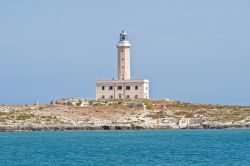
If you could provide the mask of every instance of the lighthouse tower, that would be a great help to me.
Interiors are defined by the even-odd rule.
[[[127,33],[126,34],[123,30],[120,34],[120,39],[117,45],[118,51],[118,80],[130,80],[130,49],[131,45],[128,40]]]
[[[118,79],[116,80],[97,80],[96,83],[96,99],[108,100],[117,99],[129,99],[144,98],[148,99],[149,97],[149,81],[144,79],[136,80],[131,79],[130,74],[130,51],[131,45],[128,40],[128,37],[126,32],[122,31],[120,34],[120,37],[118,42],[116,46],[117,48],[118,53],[117,60],[118,64],[117,65],[118,70],[117,71]]]

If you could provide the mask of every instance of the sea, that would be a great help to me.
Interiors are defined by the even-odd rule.
[[[0,166],[33,166],[37,165],[42,166],[77,166],[86,165],[131,166],[135,165],[140,166],[152,166],[157,165],[161,166],[168,165],[186,165],[190,166],[197,165],[234,165],[238,166],[245,165],[250,165],[250,130],[246,129],[211,129],[207,130],[151,130],[95,131],[64,131],[42,132],[4,132],[0,133]]]

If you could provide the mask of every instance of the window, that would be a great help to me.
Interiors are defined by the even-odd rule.
[[[138,86],[135,86],[135,90],[138,90]]]
[[[135,98],[138,99],[138,95],[135,95]]]
[[[105,96],[103,94],[101,98],[104,99],[105,99]]]
[[[119,99],[123,98],[122,97],[121,93],[120,95],[119,93]]]
[[[124,66],[122,66],[122,69],[124,69]]]
[[[126,86],[126,90],[130,90],[130,86]]]
[[[125,97],[128,99],[131,97],[128,95]]]
[[[105,90],[105,86],[102,86],[102,90]]]
[[[113,96],[111,94],[110,99],[113,99]]]
[[[109,90],[113,90],[113,86],[109,86]]]
[[[146,89],[147,91],[147,86]]]
[[[118,90],[122,90],[122,86],[118,86],[117,88]]]

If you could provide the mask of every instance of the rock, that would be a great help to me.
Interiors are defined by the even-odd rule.
[[[88,100],[77,98],[65,98],[67,99],[62,98],[64,99],[59,99],[53,100],[49,103],[52,105],[55,104],[66,105],[79,106],[83,107],[84,106],[90,106],[91,104],[90,100]]]
[[[182,129],[189,128],[202,128],[202,119],[200,118],[181,118],[179,122],[179,128],[184,128]]]

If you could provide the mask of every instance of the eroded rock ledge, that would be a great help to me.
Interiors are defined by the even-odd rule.
[[[197,126],[198,125],[192,126],[193,125],[180,128],[172,128],[169,126],[151,126],[153,127],[145,126],[138,126],[132,125],[128,126],[106,126],[108,125],[100,126],[79,126],[61,125],[41,126],[31,126],[33,125],[28,126],[24,125],[25,126],[0,126],[0,132],[8,132],[27,131],[56,131],[85,130],[135,130],[154,129],[220,129],[239,128],[250,128],[250,124],[233,124],[229,125],[225,124],[213,124],[209,125],[207,124],[203,124],[205,125]]]

